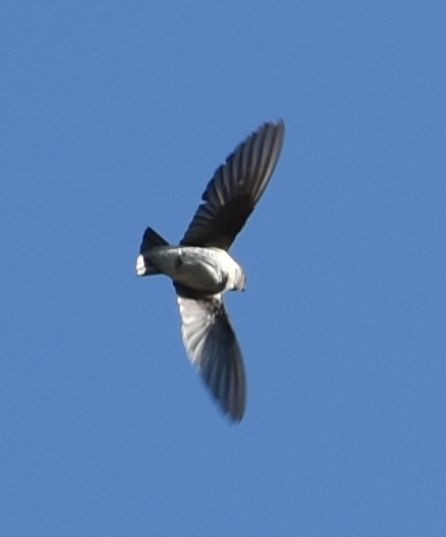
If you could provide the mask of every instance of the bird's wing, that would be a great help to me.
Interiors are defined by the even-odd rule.
[[[276,123],[266,123],[239,145],[221,166],[217,169],[202,196],[203,203],[198,208],[181,242],[182,245],[205,246],[211,246],[228,249],[251,213],[266,187],[272,175],[281,151],[284,135],[284,123],[280,121]]]
[[[178,302],[181,316],[183,341],[192,363],[197,366],[205,382],[221,406],[224,412],[229,414],[234,421],[240,421],[244,415],[246,400],[246,381],[244,367],[240,349],[235,335],[230,323],[220,296],[216,296],[199,299],[188,298],[178,295]]]

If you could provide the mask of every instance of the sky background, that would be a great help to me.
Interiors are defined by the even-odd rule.
[[[446,103],[446,9],[444,1],[309,1],[38,2],[5,0],[0,7],[1,146],[0,159],[1,291],[0,314],[0,534],[6,537],[170,537],[174,536],[439,537],[446,535]],[[231,294],[226,302],[246,360],[249,388],[247,415],[240,425],[232,426],[212,401],[184,354],[174,291],[166,278],[137,279],[134,268],[142,233],[149,224],[173,242],[180,239],[213,172],[239,142],[263,122],[282,118],[286,123],[286,141],[274,178],[232,251],[248,273],[248,292]]]

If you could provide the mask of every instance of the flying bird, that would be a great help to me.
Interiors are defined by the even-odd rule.
[[[225,163],[218,167],[202,195],[202,201],[178,246],[171,245],[149,226],[144,233],[136,266],[137,276],[164,274],[171,278],[176,291],[182,326],[182,338],[190,360],[198,369],[213,395],[224,412],[235,422],[239,422],[244,416],[246,404],[246,377],[241,351],[224,305],[223,294],[228,291],[244,290],[246,283],[245,270],[228,253],[229,249],[262,195],[271,178],[282,148],[284,136],[284,122],[266,122],[234,150],[227,158]]]

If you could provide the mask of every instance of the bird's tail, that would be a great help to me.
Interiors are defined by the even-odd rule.
[[[158,274],[161,272],[150,262],[150,251],[154,248],[161,246],[167,246],[170,244],[156,232],[152,228],[148,227],[144,233],[140,248],[140,254],[137,259],[136,270],[138,276],[145,276]]]

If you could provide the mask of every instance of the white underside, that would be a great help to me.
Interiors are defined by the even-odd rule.
[[[224,250],[213,248],[189,247],[158,247],[145,254],[146,260],[140,254],[137,259],[136,271],[139,276],[143,276],[147,274],[146,262],[149,255],[150,264],[154,266],[162,273],[169,276],[178,283],[191,288],[212,293],[217,293],[236,288],[240,288],[240,282],[244,281],[242,267]]]
[[[145,264],[144,259],[142,255],[139,255],[137,259],[136,266],[136,271],[138,276],[144,276],[146,272]]]

